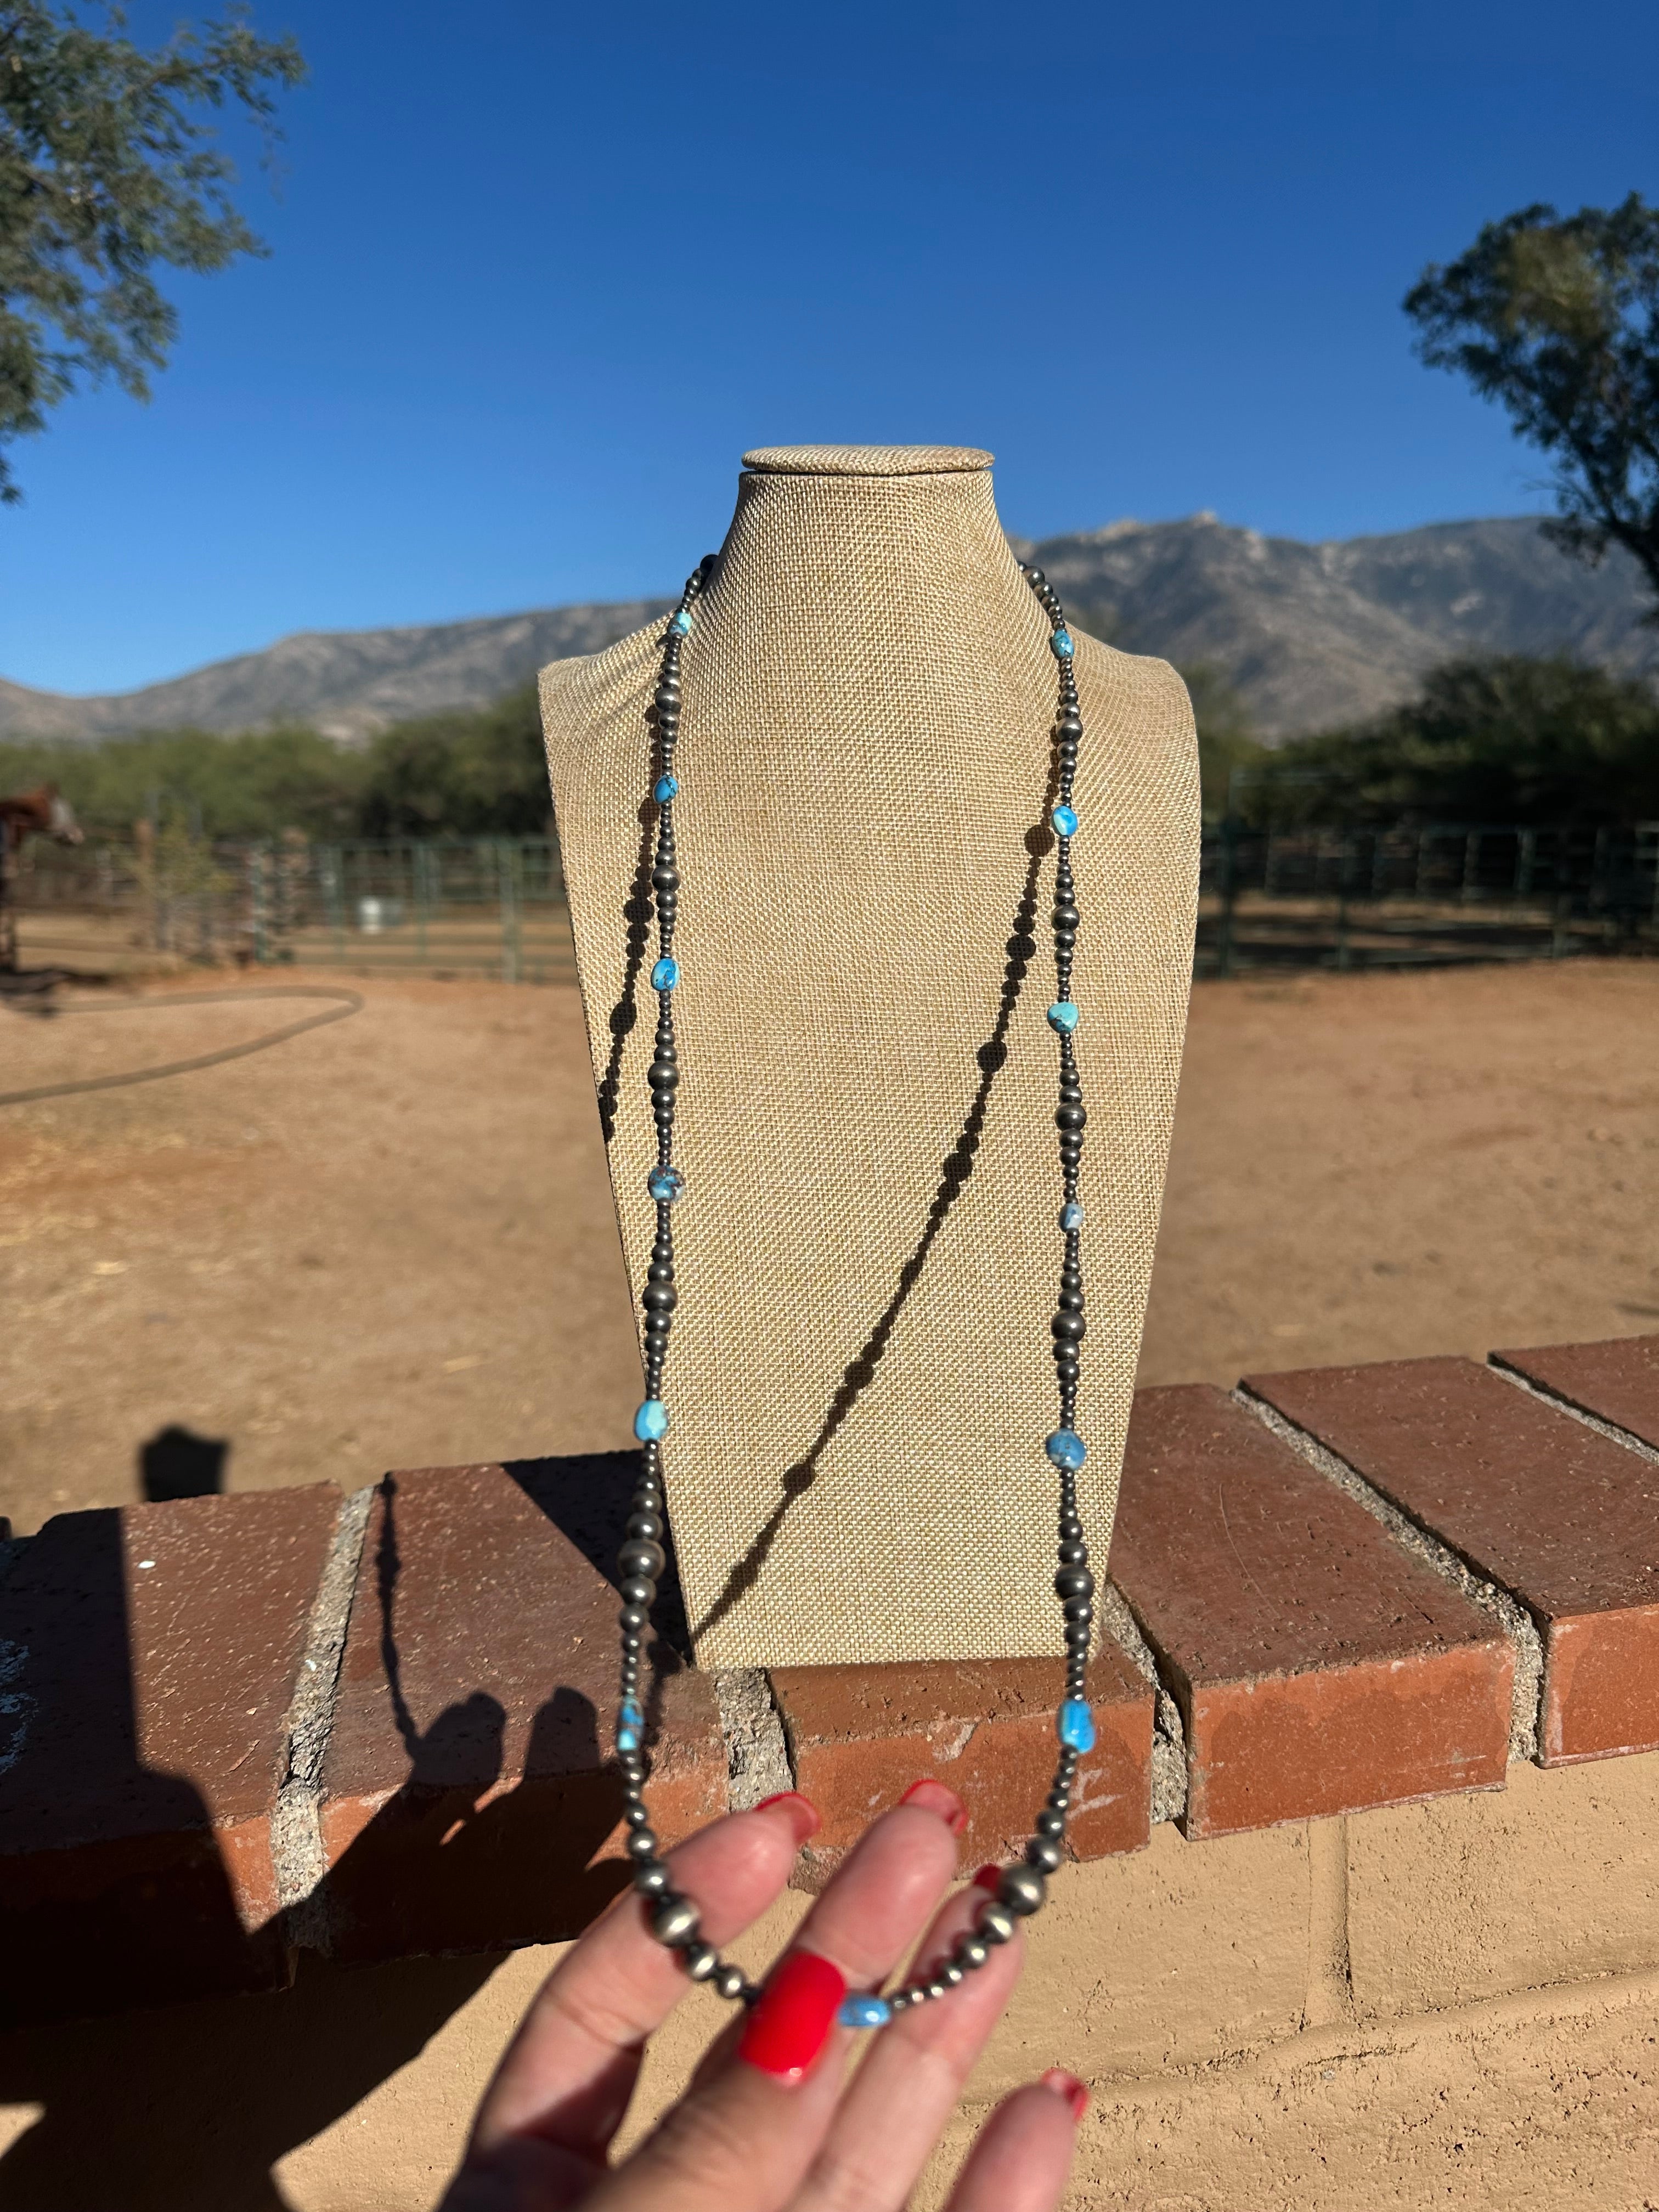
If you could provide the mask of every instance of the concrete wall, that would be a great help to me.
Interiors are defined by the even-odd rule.
[[[921,2205],[941,2203],[948,2170],[988,2102],[1047,2065],[1063,2063],[1092,2083],[1072,2203],[1148,2212],[1381,2212],[1381,2207],[1638,2208],[1659,2199],[1659,1753],[1549,1771],[1517,1765],[1503,1795],[1471,1795],[1194,1844],[1164,1825],[1144,1851],[1067,1869],[1032,1935],[1028,1972]],[[467,1959],[405,1960],[357,1969],[308,1960],[295,1989],[29,2031],[0,2045],[0,2087],[7,2099],[0,2212],[422,2212],[440,2195],[490,2068],[558,1948]],[[696,1992],[653,2050],[634,2127],[677,2089],[726,2009]],[[791,1895],[737,1951],[756,1966],[782,1942],[810,1900]]]

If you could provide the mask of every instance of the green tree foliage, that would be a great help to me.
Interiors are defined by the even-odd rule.
[[[1594,563],[1615,543],[1639,562],[1659,603],[1659,213],[1633,193],[1613,210],[1588,208],[1564,219],[1550,205],[1534,204],[1485,227],[1469,251],[1447,266],[1430,266],[1403,304],[1419,331],[1418,351],[1427,364],[1462,372],[1482,396],[1500,402],[1518,434],[1554,458],[1559,514],[1543,526],[1559,545]]]
[[[308,730],[285,730],[234,738],[190,731],[112,740],[101,744],[0,744],[0,792],[15,793],[50,781],[61,787],[84,825],[95,832],[123,837],[154,809],[163,819],[182,817],[211,836],[270,836],[290,826],[325,839],[356,835],[369,763]]]
[[[550,799],[536,690],[532,682],[485,710],[443,714],[393,726],[378,737],[368,750],[365,785],[358,808],[361,834],[372,837],[490,835],[536,836],[546,833],[550,822]]]
[[[1360,729],[1295,740],[1274,750],[1266,780],[1251,785],[1242,810],[1250,818],[1382,823],[1406,819],[1499,823],[1625,823],[1659,817],[1659,702],[1647,684],[1560,659],[1510,656],[1455,662],[1431,675],[1419,698]],[[1274,769],[1317,781],[1273,781]]]
[[[140,817],[185,818],[211,837],[271,836],[292,827],[318,839],[543,835],[550,826],[550,802],[534,685],[527,685],[487,709],[447,713],[393,726],[361,750],[347,750],[305,728],[231,737],[191,731],[113,739],[92,746],[57,742],[0,744],[0,792],[15,792],[52,781],[63,790],[85,826],[109,836],[125,836]]]
[[[1197,730],[1203,810],[1209,817],[1224,813],[1236,790],[1235,772],[1258,773],[1261,764],[1273,757],[1255,737],[1245,702],[1215,664],[1200,663],[1180,669],[1193,705]]]
[[[294,40],[261,40],[237,11],[198,30],[184,25],[163,47],[147,52],[124,36],[121,10],[109,9],[104,33],[85,27],[69,9],[34,0],[0,0],[0,501],[20,497],[3,448],[44,428],[47,412],[84,380],[116,382],[135,398],[148,398],[149,371],[163,368],[178,329],[178,313],[155,281],[157,268],[214,273],[239,256],[265,251],[230,198],[234,167],[199,117],[202,110],[238,107],[271,140],[276,90],[301,81],[306,67]]]
[[[1185,671],[1195,708],[1206,812],[1224,811],[1234,769],[1247,771],[1234,787],[1239,814],[1255,821],[1620,823],[1659,818],[1659,702],[1647,684],[1563,660],[1507,657],[1454,663],[1429,677],[1419,698],[1365,726],[1265,747],[1255,738],[1239,697],[1212,666]],[[319,839],[544,835],[551,811],[533,686],[486,709],[437,715],[391,727],[361,750],[346,750],[305,729],[228,738],[193,731],[111,740],[100,745],[0,744],[0,792],[56,781],[92,832],[125,837],[143,817],[199,826],[209,837],[271,836],[295,828]]]

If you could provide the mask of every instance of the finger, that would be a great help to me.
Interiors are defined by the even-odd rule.
[[[595,2194],[592,2212],[770,2212],[790,2200],[811,2162],[835,2113],[851,2033],[835,2023],[844,1990],[878,1984],[914,1944],[953,1870],[960,1802],[941,1785],[932,1784],[880,1819],[858,1844],[802,1925],[796,1942],[774,1971],[737,2044],[735,2059],[694,2087],[640,2151]]]
[[[963,2084],[1006,2007],[1023,1966],[1023,1948],[1017,1932],[1014,1942],[993,1948],[988,1960],[942,1998],[902,2012],[878,2036],[842,2102],[798,2200],[799,2211],[898,2212],[908,2197],[959,2098]],[[985,1893],[976,1886],[953,1896],[939,1911],[919,1949],[910,1979],[926,1980],[940,1968],[975,1922]]]
[[[896,1890],[887,1892],[886,1903],[898,1909],[898,1920],[884,1933],[878,1927],[864,1925],[866,1911],[860,1884],[873,1881],[865,1853],[865,1838],[799,1929],[792,1948],[831,1962],[850,1991],[878,1989],[908,1952],[915,1938],[915,1922]],[[811,2040],[809,2010],[800,2031],[807,2042],[795,2040],[787,2018],[781,2022],[778,2014],[806,2010],[778,2004],[779,1968],[769,1980],[763,2022],[770,2054],[781,2063],[769,2068],[765,2054],[757,2053],[745,2022],[738,2021],[705,2053],[693,2081],[696,2088],[714,2079],[739,2055],[793,2082],[805,2074],[816,2057],[818,2044]],[[933,1814],[955,1838],[966,1825],[966,1813],[954,1790],[928,1777],[911,1785],[899,1802]],[[839,1929],[851,1929],[851,1947],[844,1960]],[[937,1897],[942,1881],[927,1894],[922,1914]]]
[[[1075,2146],[1077,2125],[1087,2104],[1087,2090],[1074,2076],[1053,2069],[1039,2082],[1025,2086],[1004,2100],[983,2127],[948,2203],[946,2212],[1054,2212],[1066,2186]]]
[[[513,2136],[533,2136],[587,2160],[601,2159],[627,2107],[645,2039],[666,2017],[690,1986],[680,1961],[650,1935],[640,1899],[630,1890],[580,1939],[540,1991],[485,2095],[472,2139],[472,2153],[487,2153]],[[698,1905],[705,1938],[718,1946],[726,1943],[758,1917],[782,1890],[800,1845],[818,1825],[817,1814],[805,1797],[787,1792],[751,1811],[729,1817],[691,1838],[668,1857],[674,1888]]]

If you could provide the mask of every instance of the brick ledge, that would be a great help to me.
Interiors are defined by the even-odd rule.
[[[401,1473],[343,1501],[328,1486],[61,1516],[7,1557],[0,1597],[0,1929],[11,1965],[4,2017],[33,2020],[286,1982],[300,1948],[362,1960],[546,1941],[575,1933],[623,1882],[609,1741],[614,1595],[605,1578],[629,1455]],[[1503,1784],[1510,1759],[1563,1765],[1659,1747],[1659,1336],[1249,1378],[1234,1395],[1197,1385],[1137,1397],[1094,1684],[1101,1742],[1085,1771],[1073,1846],[1085,1859],[1139,1850],[1157,1822],[1174,1819],[1189,1840]],[[794,1780],[816,1798],[825,1826],[799,1878],[816,1887],[872,1812],[925,1771],[956,1782],[969,1808],[969,1862],[1016,1849],[1050,1764],[1058,1660],[701,1674],[676,1656],[669,1613],[657,1699],[659,1824],[669,1838]]]

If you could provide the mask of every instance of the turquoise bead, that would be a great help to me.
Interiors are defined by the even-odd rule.
[[[891,2008],[887,2001],[878,1996],[868,1994],[851,1994],[844,1999],[838,2011],[838,2024],[854,2029],[877,2029],[886,2026],[891,2019]]]
[[[1051,637],[1051,649],[1056,657],[1062,659],[1072,658],[1074,653],[1074,643],[1068,632],[1062,628],[1054,631]]]
[[[637,1729],[642,1727],[644,1723],[643,1709],[637,1700],[625,1698],[619,1707],[619,1717],[622,1724]]]
[[[1086,1446],[1079,1435],[1069,1429],[1060,1429],[1046,1438],[1045,1449],[1049,1460],[1058,1467],[1075,1470],[1083,1465],[1086,1457]]]
[[[679,979],[678,963],[670,956],[657,960],[651,971],[650,981],[653,988],[660,993],[671,990],[676,986]]]
[[[617,1729],[616,1740],[617,1748],[620,1753],[637,1752],[641,1747],[641,1735],[636,1729],[624,1725]]]
[[[1080,1753],[1086,1753],[1095,1748],[1096,1736],[1091,1707],[1087,1702],[1079,1699],[1067,1699],[1061,1704],[1057,1716],[1056,1732],[1061,1744]]]
[[[1057,1033],[1070,1034],[1076,1030],[1079,1018],[1079,1010],[1073,1001],[1056,1001],[1048,1007],[1047,1016],[1049,1024]]]
[[[1052,825],[1058,835],[1068,838],[1075,834],[1079,826],[1079,817],[1074,809],[1068,805],[1061,803],[1054,807],[1051,814]]]
[[[688,609],[682,608],[676,611],[669,625],[671,632],[681,637],[690,634],[692,627],[692,617]]]
[[[684,1186],[683,1176],[678,1169],[670,1166],[653,1169],[647,1177],[647,1193],[655,1201],[672,1203],[681,1195]]]
[[[1063,1206],[1059,1217],[1059,1224],[1062,1230],[1067,1232],[1080,1229],[1083,1225],[1085,1218],[1084,1207],[1079,1202],[1073,1200]]]
[[[660,1440],[666,1433],[669,1425],[667,1407],[659,1399],[647,1399],[637,1409],[634,1423],[634,1434],[641,1442]]]
[[[653,798],[660,805],[666,805],[677,796],[679,788],[677,778],[671,774],[659,778],[653,787]]]

